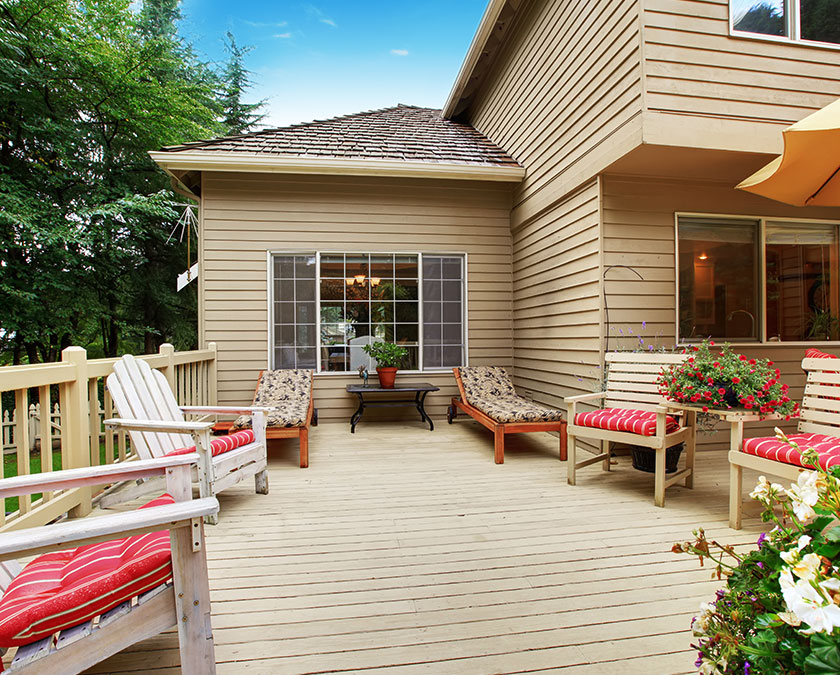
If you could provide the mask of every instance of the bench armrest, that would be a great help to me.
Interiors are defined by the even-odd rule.
[[[568,397],[564,397],[564,402],[568,404],[571,403],[576,403],[601,399],[606,396],[606,392],[596,392],[594,393],[581,395]]]
[[[217,513],[220,505],[215,497],[204,498],[97,517],[66,521],[59,523],[0,534],[0,560],[64,549],[70,546],[78,546],[151,532],[191,526],[192,520]]]
[[[248,407],[236,406],[179,406],[184,413],[193,414],[249,414],[261,412],[268,413],[279,409],[275,407],[260,407],[252,406]]]
[[[181,433],[187,433],[200,432],[211,429],[214,425],[212,422],[185,422],[150,420],[145,420],[118,418],[110,418],[103,421],[104,426],[133,431],[139,431]]]
[[[197,463],[200,457],[196,452],[187,454],[153,459],[124,462],[101,466],[80,468],[18,476],[0,480],[0,499],[46,491],[64,490],[86,486],[98,485],[165,475],[167,469]]]

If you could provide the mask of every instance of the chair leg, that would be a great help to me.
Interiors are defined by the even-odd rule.
[[[665,468],[666,450],[663,446],[662,448],[656,448],[655,471],[655,489],[654,502],[657,507],[664,507],[665,497]]]
[[[497,425],[494,430],[494,459],[496,464],[504,464],[504,425]]]
[[[267,495],[269,492],[269,481],[267,469],[263,469],[263,470],[255,474],[255,492],[258,494],[262,494]]]
[[[193,551],[193,534],[190,528],[180,528],[171,531],[173,576],[181,666],[181,672],[187,675],[211,675],[215,673],[215,659],[210,610],[210,598],[206,557],[206,542],[202,527],[199,538],[200,547],[197,551]]]
[[[567,461],[567,438],[566,427],[567,426],[563,425],[559,432],[559,457],[560,461]]]
[[[567,467],[567,483],[570,485],[576,485],[576,437],[572,435],[567,435],[567,446],[568,450]]]
[[[299,439],[300,443],[300,468],[307,468],[309,465],[308,431],[307,426],[300,429],[300,435]]]
[[[730,492],[729,515],[729,526],[733,529],[741,529],[742,523],[742,478],[743,470],[741,466],[734,463],[730,462]]]
[[[602,463],[602,470],[608,472],[611,470],[610,457],[610,441],[606,440],[602,440],[600,446],[601,452],[605,457]]]

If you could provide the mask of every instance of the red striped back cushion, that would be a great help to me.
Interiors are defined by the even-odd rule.
[[[825,358],[836,359],[840,357],[829,353],[822,352],[821,350],[814,348],[810,348],[806,350],[805,358]]]
[[[224,436],[213,439],[210,444],[211,456],[215,457],[234,449],[248,444],[254,441],[255,437],[252,429],[247,429]],[[195,452],[195,446],[183,448],[173,450],[165,455],[170,456],[187,454]]]
[[[656,432],[656,413],[651,411],[644,411],[632,409],[609,408],[585,413],[578,413],[575,417],[574,423],[579,426],[631,433],[646,436],[654,436]],[[671,416],[666,416],[666,434],[675,433],[679,428],[679,424],[676,419]]]
[[[156,532],[44,554],[32,561],[14,578],[0,601],[0,646],[5,647],[24,645],[87,621],[137,595],[152,589],[168,580],[172,575],[169,531]],[[174,503],[173,497],[165,494],[140,507],[144,508]]]
[[[743,441],[743,449],[745,453],[792,465],[802,466],[801,453],[784,441],[780,441],[774,437],[750,438]],[[789,439],[796,442],[802,449],[813,448],[818,452],[820,465],[827,469],[832,466],[840,464],[840,438],[814,433],[790,434]]]

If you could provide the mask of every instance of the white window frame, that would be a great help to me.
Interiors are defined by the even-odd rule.
[[[463,335],[463,358],[465,367],[469,365],[468,285],[468,253],[464,251],[440,251],[434,250],[422,251],[377,251],[366,249],[345,249],[341,250],[327,249],[322,250],[300,249],[267,250],[266,255],[267,281],[267,306],[268,328],[267,362],[270,368],[274,368],[275,319],[274,314],[274,257],[288,255],[297,256],[314,255],[316,268],[315,284],[316,288],[316,332],[317,338],[315,375],[332,377],[353,375],[353,371],[321,371],[320,319],[321,315],[320,269],[321,255],[365,254],[370,255],[413,255],[418,257],[418,362],[420,368],[416,370],[399,370],[407,374],[438,374],[448,372],[451,367],[425,368],[423,350],[424,345],[423,330],[423,279],[422,272],[423,256],[462,257],[462,285],[461,320]]]
[[[787,19],[787,28],[788,34],[784,36],[778,36],[737,30],[734,26],[735,18],[732,0],[729,1],[729,33],[731,37],[743,38],[780,43],[797,44],[797,45],[840,50],[840,44],[803,39],[800,35],[801,24],[800,19],[800,0],[784,0],[785,12]]]
[[[680,283],[679,272],[679,218],[695,218],[741,220],[748,222],[757,222],[759,229],[759,252],[758,257],[759,273],[758,304],[761,316],[757,317],[759,342],[750,341],[738,342],[738,346],[762,345],[803,346],[836,345],[839,341],[771,341],[767,339],[766,324],[767,293],[766,264],[766,225],[768,221],[797,224],[833,225],[837,231],[837,244],[840,249],[840,223],[836,220],[793,218],[781,216],[770,216],[693,212],[675,212],[674,219],[674,274],[675,282],[674,291],[675,327],[676,344],[701,341],[695,338],[684,338],[680,335],[679,324]],[[721,340],[733,338],[715,338]]]

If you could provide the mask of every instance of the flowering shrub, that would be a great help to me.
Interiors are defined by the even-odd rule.
[[[787,396],[788,386],[779,381],[780,371],[772,362],[765,359],[752,359],[734,352],[726,343],[719,353],[711,350],[716,344],[712,341],[705,340],[699,345],[693,345],[682,351],[689,355],[685,362],[673,365],[663,371],[658,381],[660,393],[670,400],[701,406],[704,412],[712,408],[731,408],[742,407],[760,413],[777,413],[789,417],[797,412],[799,406]]]
[[[692,628],[699,655],[695,665],[703,674],[754,675],[766,673],[820,675],[840,672],[840,500],[840,466],[827,470],[820,468],[816,451],[808,449],[802,451],[803,464],[815,470],[802,472],[788,490],[762,476],[750,496],[765,505],[761,520],[775,524],[769,534],[761,534],[753,551],[741,554],[732,547],[707,540],[702,529],[695,532],[695,541],[675,544],[672,550],[678,553],[688,553],[713,562],[717,578],[727,577],[727,588],[717,591],[715,601],[701,604],[701,614],[692,621]],[[800,449],[777,428],[777,437]]]

